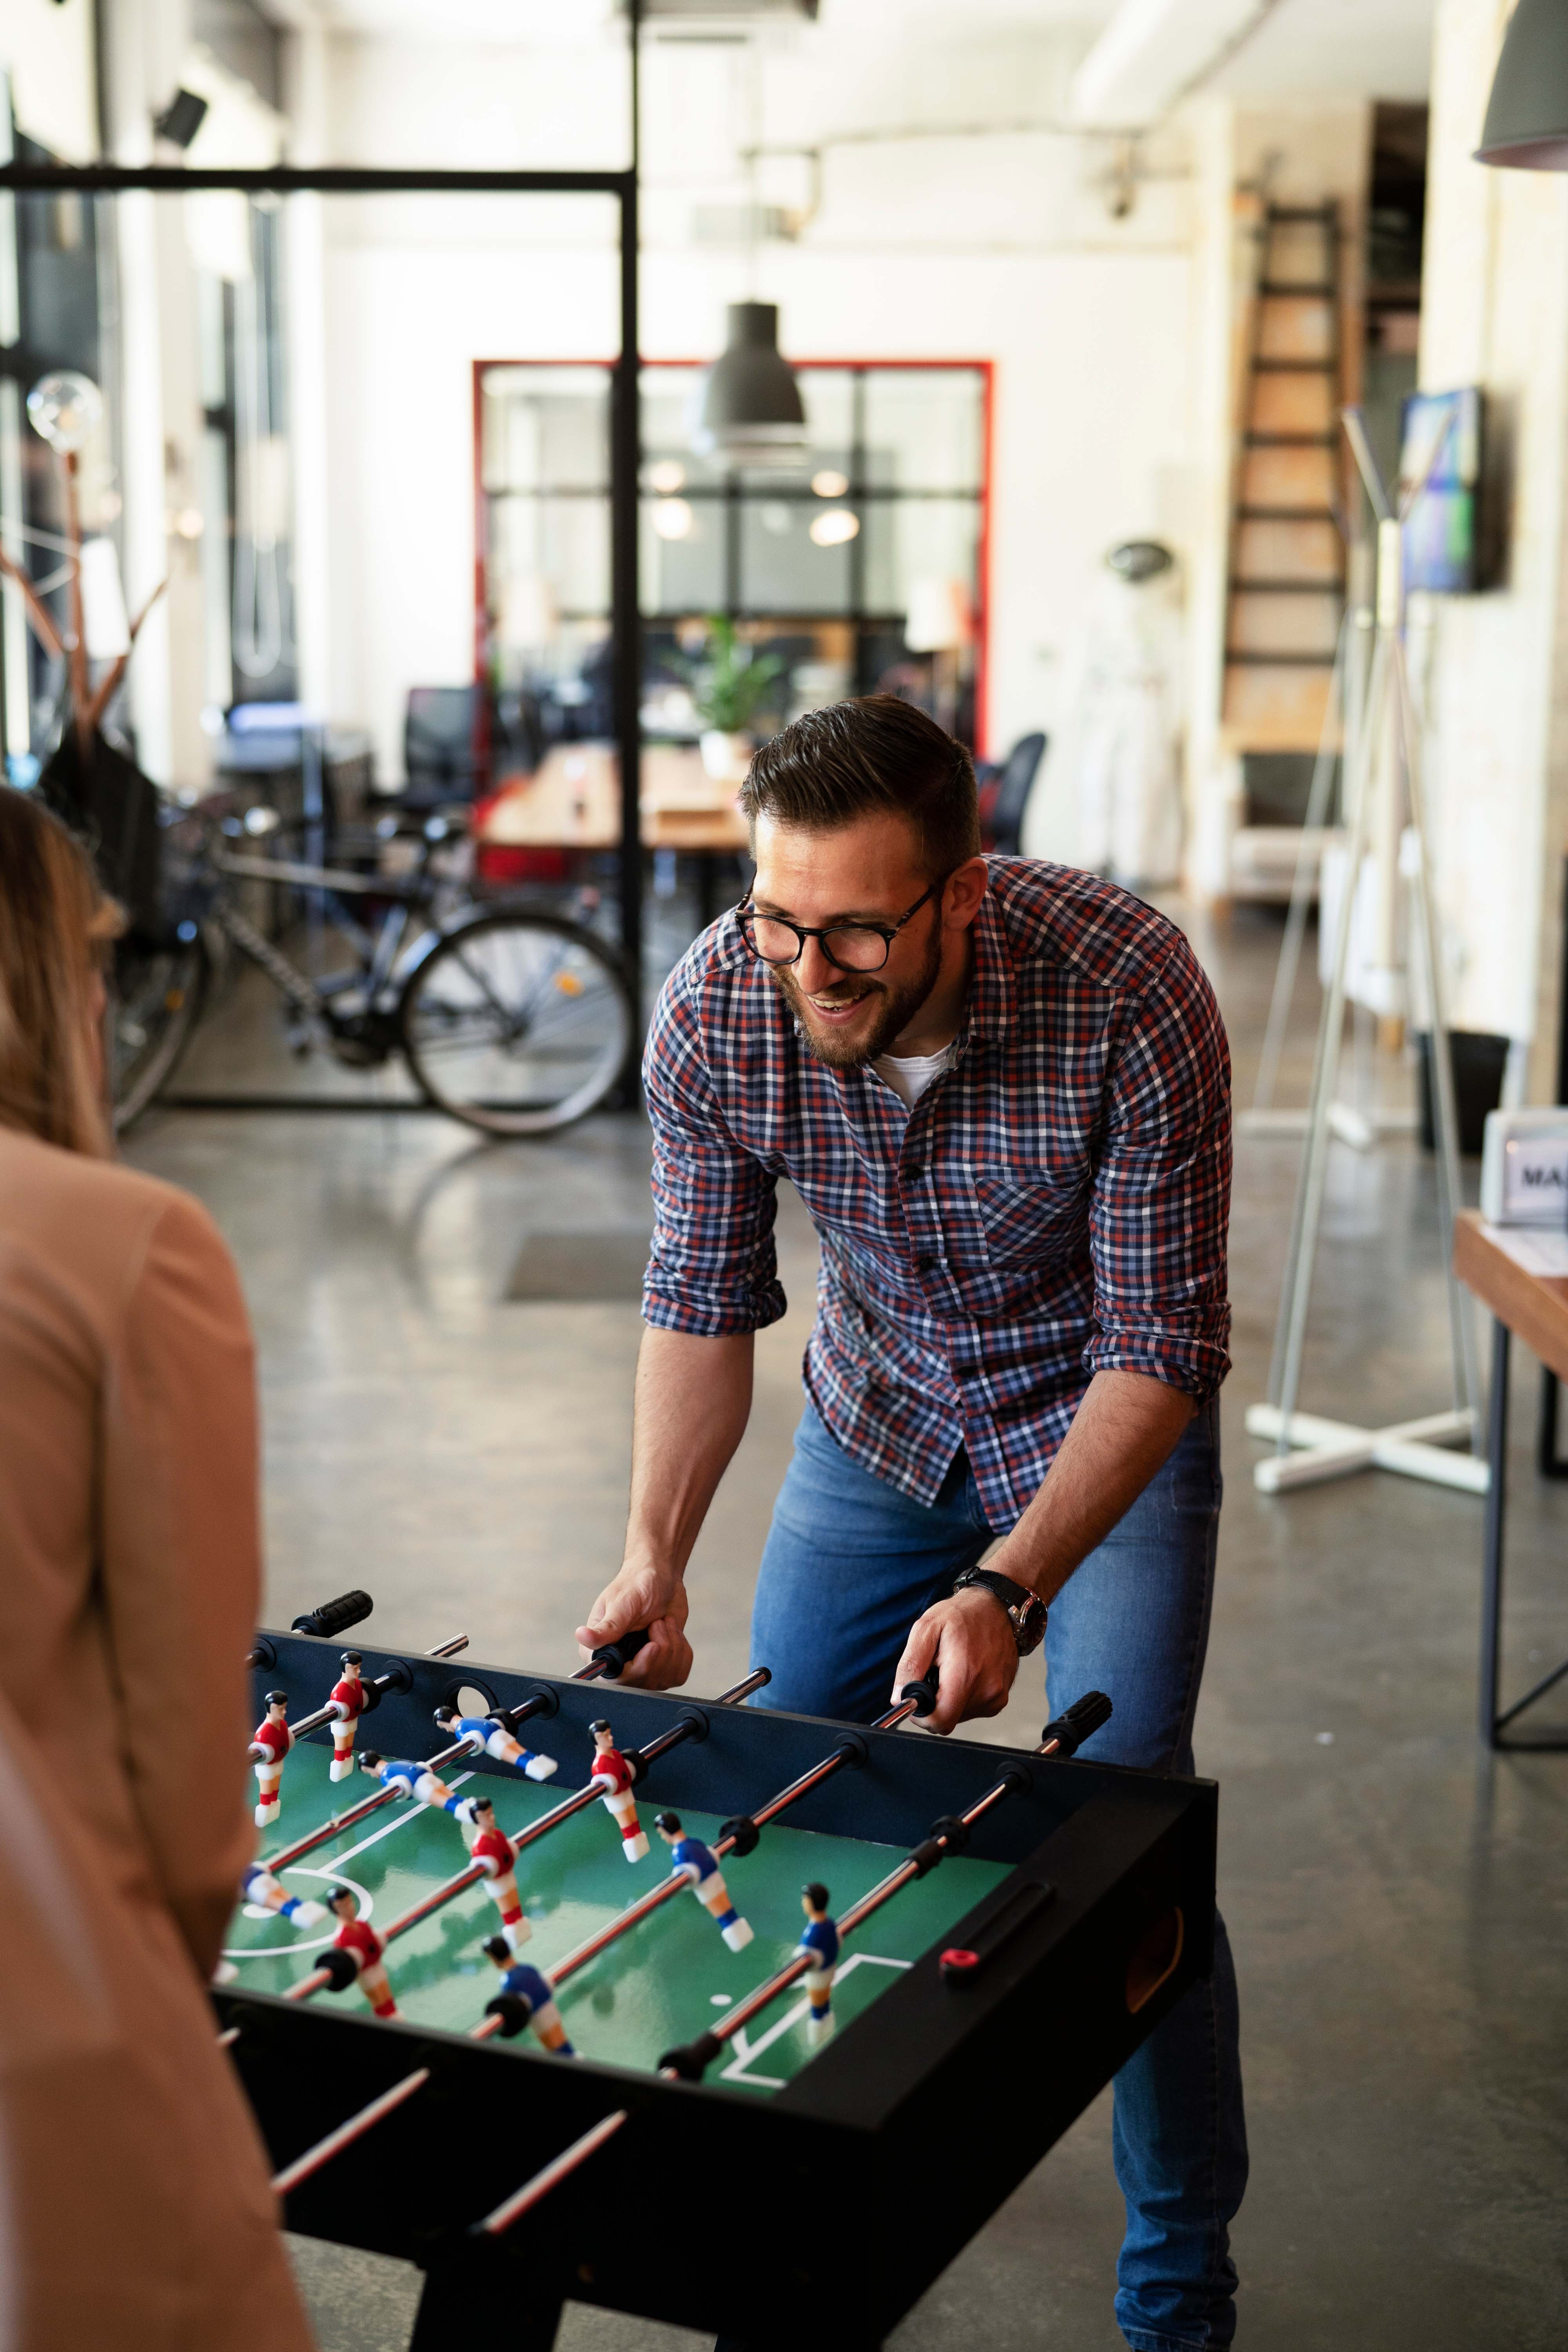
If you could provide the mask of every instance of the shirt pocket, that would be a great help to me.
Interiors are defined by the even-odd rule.
[[[984,1262],[994,1267],[1044,1266],[1084,1254],[1087,1248],[1088,1177],[1040,1167],[972,1163],[965,1171],[975,1234]]]

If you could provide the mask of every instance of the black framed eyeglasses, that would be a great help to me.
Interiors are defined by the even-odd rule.
[[[817,940],[826,960],[837,969],[849,972],[870,972],[884,967],[894,939],[920,909],[943,888],[947,876],[933,881],[918,899],[891,924],[842,923],[824,928],[806,927],[781,918],[757,913],[749,897],[735,909],[742,933],[751,952],[762,962],[776,968],[794,965],[799,961],[808,939]]]

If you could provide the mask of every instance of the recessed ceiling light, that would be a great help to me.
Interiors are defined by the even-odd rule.
[[[836,508],[818,513],[813,518],[809,529],[809,537],[817,546],[831,547],[847,543],[858,535],[860,526],[858,517],[847,509]]]
[[[668,497],[678,492],[684,487],[686,479],[685,468],[681,463],[673,459],[664,459],[654,462],[647,469],[647,479],[648,488],[662,496]]]
[[[692,507],[683,499],[672,498],[661,500],[653,509],[653,521],[656,533],[666,541],[679,541],[689,536],[693,529],[694,518]]]
[[[826,499],[836,499],[843,497],[848,489],[847,477],[837,469],[825,468],[812,476],[811,488],[817,496]]]

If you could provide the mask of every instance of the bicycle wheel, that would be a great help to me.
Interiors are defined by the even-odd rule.
[[[414,1075],[431,1100],[458,1118],[496,1136],[542,1134],[565,1127],[600,1104],[616,1085],[633,1038],[632,1000],[614,951],[595,935],[564,919],[517,908],[478,915],[446,936],[410,976],[398,1007],[402,1047]]]
[[[205,984],[205,958],[198,938],[153,949],[125,941],[115,952],[109,1023],[111,1094],[115,1131],[123,1132],[156,1097],[173,1073],[199,1016]]]

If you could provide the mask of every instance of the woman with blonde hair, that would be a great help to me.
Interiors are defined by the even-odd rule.
[[[113,1162],[103,1097],[101,961],[120,925],[79,848],[56,819],[16,791],[0,787],[0,2346],[7,2352],[77,2352],[98,2340],[137,2352],[308,2352],[310,2338],[287,2263],[262,2150],[205,1996],[252,1843],[243,1757],[249,1727],[242,1659],[253,1635],[259,1586],[254,1370],[247,1317],[233,1264],[206,1212],[183,1192]]]

